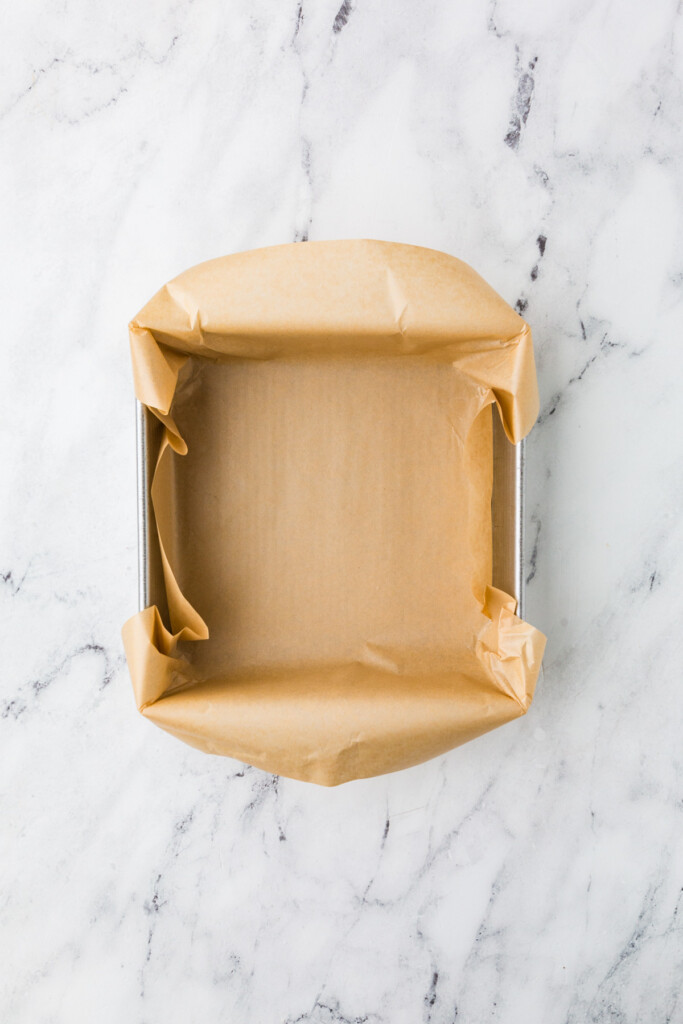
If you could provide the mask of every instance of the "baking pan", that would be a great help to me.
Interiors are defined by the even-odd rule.
[[[506,437],[495,407],[493,413],[493,467],[492,522],[493,585],[514,597],[518,604],[517,614],[524,619],[524,441],[513,446]],[[141,402],[136,401],[137,429],[139,605],[140,611],[155,603],[163,617],[167,617],[161,563],[150,495],[150,484],[163,430],[161,423]]]
[[[523,618],[523,439],[533,426],[539,407],[530,328],[472,268],[446,253],[376,240],[360,239],[277,246],[230,255],[195,266],[161,287],[130,323],[130,343],[138,410],[140,581],[140,611],[124,624],[123,636],[138,711],[168,733],[207,753],[228,756],[276,774],[329,786],[394,771],[431,759],[525,714],[532,701],[546,638]]]

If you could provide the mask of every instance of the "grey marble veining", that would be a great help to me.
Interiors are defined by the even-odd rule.
[[[204,1022],[347,1024],[482,1024],[623,1024],[683,1022],[681,713],[682,427],[682,29],[675,2],[509,0],[410,3],[357,0],[54,4],[6,4],[0,70],[3,319],[0,574],[2,612],[0,858],[0,1017],[9,1024]],[[134,416],[126,322],[163,282],[196,262],[240,249],[293,240],[359,236],[386,238],[444,249],[470,262],[532,324],[543,408],[527,449],[528,619],[549,634],[544,675],[528,716],[440,759],[403,773],[327,791],[201,755],[146,724],[135,712],[118,630],[136,606]]]

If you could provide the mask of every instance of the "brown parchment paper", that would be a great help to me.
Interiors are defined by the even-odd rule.
[[[196,266],[162,288],[129,325],[136,395],[164,425],[151,491],[168,613],[151,605],[125,623],[123,636],[138,708],[144,716],[196,748],[234,757],[275,773],[329,785],[415,765],[525,713],[533,696],[546,638],[515,615],[515,600],[491,585],[492,404],[496,406],[509,440],[519,442],[537,417],[538,401],[531,335],[527,325],[468,265],[439,251],[376,241],[339,241],[285,245],[233,255]]]

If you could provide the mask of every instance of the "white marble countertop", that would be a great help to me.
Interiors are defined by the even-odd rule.
[[[189,1022],[357,1024],[567,1024],[683,1021],[681,722],[682,425],[681,30],[675,3],[595,0],[389,3],[384,0],[256,0],[55,4],[34,0],[5,6],[0,69],[3,317],[1,598],[3,631],[1,689],[0,1019],[6,1024],[185,1024]],[[543,412],[528,445],[528,619],[549,634],[544,676],[528,716],[440,759],[400,774],[324,791],[188,749],[136,715],[119,630],[136,608],[135,440],[126,322],[164,281],[200,260],[264,244],[356,235],[443,248],[469,262],[531,322],[537,349]]]

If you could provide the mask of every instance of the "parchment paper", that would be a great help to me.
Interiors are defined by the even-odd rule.
[[[129,325],[136,395],[165,424],[151,490],[169,619],[152,605],[125,623],[124,638],[138,709],[163,728],[200,749],[237,758],[272,772],[329,785],[418,764],[525,712],[531,701],[546,639],[515,615],[515,600],[491,586],[492,404],[496,404],[509,440],[519,442],[537,418],[538,402],[531,335],[526,323],[467,265],[441,252],[377,241],[308,242],[252,251],[199,264],[162,288]]]

